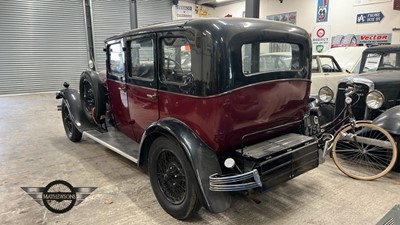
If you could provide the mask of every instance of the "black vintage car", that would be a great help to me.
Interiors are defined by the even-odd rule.
[[[336,101],[335,114],[336,115],[343,109],[345,100],[344,91],[346,84],[350,79],[361,88],[357,90],[362,93],[361,98],[356,100],[353,107],[353,111],[357,120],[373,120],[384,111],[392,107],[400,104],[400,45],[391,45],[389,46],[382,46],[372,47],[364,50],[360,67],[361,74],[359,75],[347,78],[341,81],[338,86]]]
[[[375,124],[385,129],[392,134],[399,144],[400,136],[400,107],[394,107],[400,105],[400,45],[389,45],[373,47],[364,50],[360,66],[360,74],[343,79],[338,85],[336,100],[333,111],[333,115],[336,116],[344,109],[345,103],[345,89],[350,82],[357,86],[358,95],[353,95],[353,111],[354,115],[357,120],[374,120]],[[319,91],[319,100],[325,102],[321,104],[321,108],[329,108],[326,106],[332,106],[331,102],[334,92],[325,87]],[[400,161],[395,166],[393,170],[400,171]],[[329,111],[322,116],[329,117]],[[333,117],[328,118],[333,120]]]
[[[229,192],[257,190],[264,191],[275,185],[296,177],[318,166],[319,158],[317,142],[314,138],[303,135],[316,125],[308,114],[312,112],[308,107],[311,79],[311,45],[308,33],[302,29],[292,25],[262,20],[233,18],[229,19],[199,19],[162,23],[136,29],[107,39],[105,45],[107,70],[103,73],[84,71],[81,76],[79,91],[66,86],[56,94],[58,99],[62,99],[61,110],[66,134],[71,141],[78,142],[85,135],[136,163],[141,167],[147,167],[154,194],[165,211],[177,219],[185,219],[193,215],[203,206],[211,212],[220,212],[228,208],[231,202]],[[284,67],[262,62],[263,55],[276,55],[280,52],[289,55]],[[106,74],[106,82],[99,78],[101,74]]]

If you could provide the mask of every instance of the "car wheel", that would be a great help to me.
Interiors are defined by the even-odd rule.
[[[99,76],[94,76],[88,73],[89,72],[85,72],[81,75],[79,88],[82,108],[87,118],[90,122],[96,122],[100,120],[102,116],[106,114],[106,88],[102,85]]]
[[[148,170],[153,191],[161,207],[169,214],[175,218],[181,220],[189,218],[195,214],[201,208],[201,204],[197,196],[197,182],[191,165],[188,160],[186,155],[180,145],[166,137],[158,137],[152,144],[150,148],[149,159],[149,166]]]
[[[82,138],[82,134],[76,127],[73,121],[72,120],[70,113],[63,99],[62,104],[62,108],[61,108],[63,124],[64,125],[64,129],[68,138],[73,142],[79,142]]]

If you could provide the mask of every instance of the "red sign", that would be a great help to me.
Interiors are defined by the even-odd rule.
[[[322,38],[325,34],[325,30],[323,28],[319,28],[321,29],[318,29],[316,33],[317,37]]]
[[[378,35],[373,34],[369,35],[360,35],[360,39],[361,41],[376,40],[388,40],[388,35]]]

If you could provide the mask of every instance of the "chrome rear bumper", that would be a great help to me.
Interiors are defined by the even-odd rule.
[[[262,183],[258,172],[256,168],[253,170],[246,173],[228,176],[223,176],[216,174],[214,174],[209,177],[210,179],[210,190],[213,191],[242,191],[260,187],[262,187]],[[247,181],[249,182],[242,182],[244,181],[248,180]]]

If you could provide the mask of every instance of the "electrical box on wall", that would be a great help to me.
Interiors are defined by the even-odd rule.
[[[393,9],[396,10],[400,10],[400,0],[394,0],[394,4]]]

